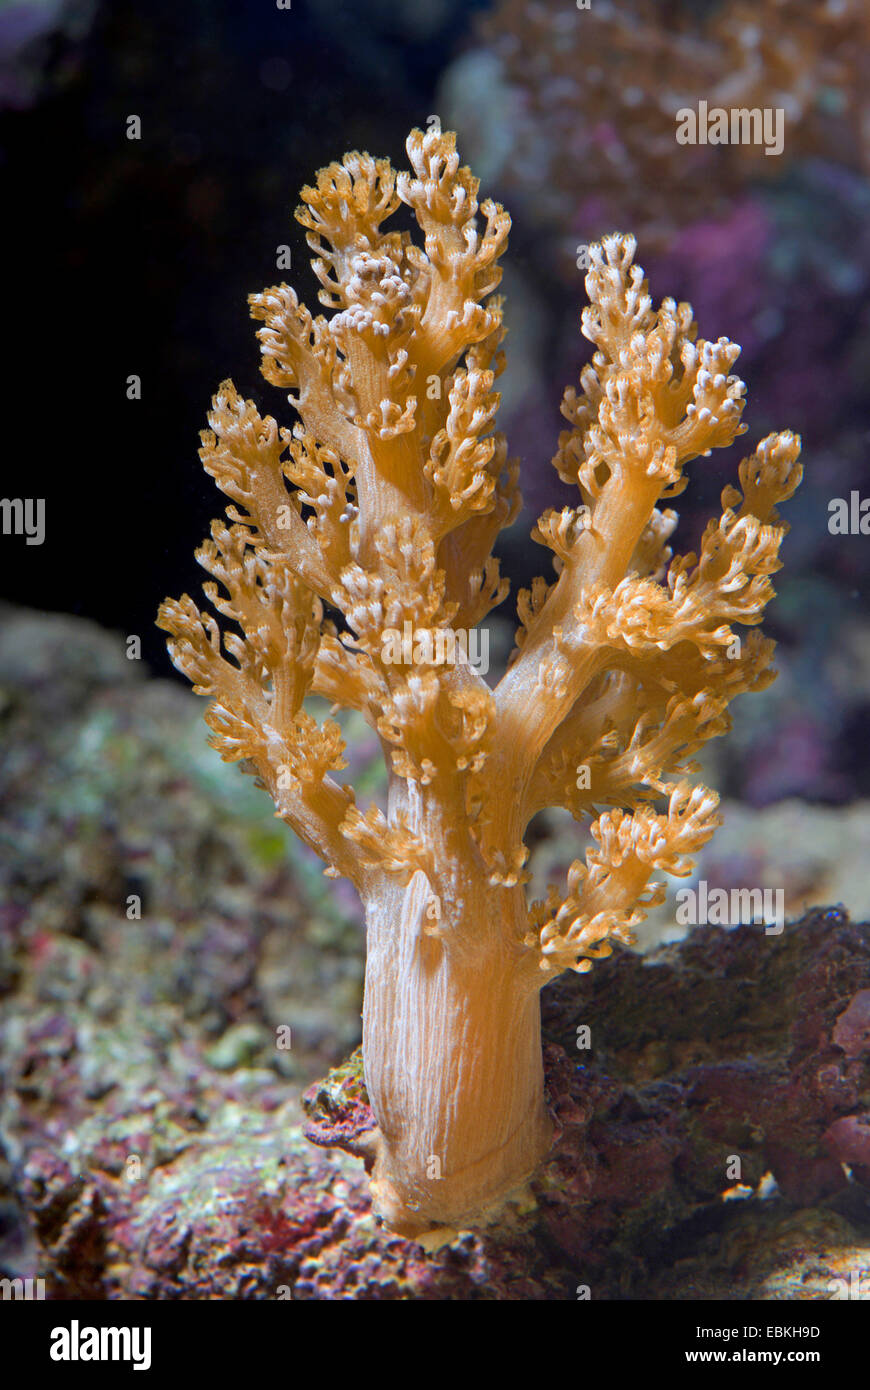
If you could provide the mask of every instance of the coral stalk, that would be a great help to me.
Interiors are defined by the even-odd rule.
[[[477,870],[476,876],[457,881],[442,920],[431,920],[432,889],[426,875],[418,869],[405,890],[398,889],[369,913],[363,1040],[366,1086],[378,1121],[372,1187],[377,1210],[396,1229],[407,1231],[437,1223],[467,1224],[527,1178],[550,1147],[551,1129],[544,1105],[538,991],[523,963],[522,937],[527,911],[522,889],[496,891]]]

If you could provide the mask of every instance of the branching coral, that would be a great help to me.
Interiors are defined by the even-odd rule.
[[[800,482],[799,441],[790,433],[771,435],[739,467],[741,490],[729,487],[696,555],[674,558],[668,545],[677,515],[658,505],[683,491],[685,464],[742,434],[743,383],[733,374],[737,345],[698,339],[690,306],[667,299],[655,310],[630,236],[612,235],[593,248],[582,327],[596,351],[576,390],[567,391],[556,468],[579,487],[578,507],[543,515],[534,536],[554,554],[555,581],[521,593],[519,642],[508,672],[492,691],[466,660],[419,659],[385,639],[406,626],[442,634],[476,625],[505,596],[492,541],[518,510],[517,469],[494,431],[503,306],[495,294],[510,221],[497,203],[478,203],[478,182],[459,161],[452,134],[414,131],[408,139],[409,173],[357,152],[321,171],[299,208],[330,317],[313,318],[286,284],[251,297],[267,381],[288,390],[300,423],[283,429],[225,382],[215,397],[200,457],[231,503],[198,553],[213,607],[240,631],[224,631],[186,595],[160,608],[173,661],[210,700],[211,745],[258,777],[286,822],[362,895],[369,923],[364,1022],[365,1076],[378,1127],[367,1148],[376,1211],[400,1232],[478,1220],[522,1184],[550,1146],[543,1092],[538,990],[567,967],[581,971],[625,941],[660,890],[648,881],[656,870],[683,875],[717,824],[715,793],[691,782],[695,749],[727,729],[729,699],[769,682],[772,642],[734,630],[760,622],[785,529],[774,509]],[[545,804],[563,806],[590,825],[595,845],[542,904],[527,905],[524,827]],[[304,705],[312,693],[361,712],[380,738],[390,773],[387,810],[357,808],[353,791],[333,775],[345,765],[338,726],[316,722]],[[402,202],[412,209],[425,243],[381,226]]]

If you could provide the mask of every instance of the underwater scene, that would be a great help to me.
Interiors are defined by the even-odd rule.
[[[860,1338],[848,1311],[827,1343],[824,1304],[870,1301],[870,16],[865,0],[162,0],[1,0],[0,170],[5,188],[7,371],[0,643],[0,1303],[53,1305],[34,1364],[114,1360],[160,1369],[142,1308],[101,1330],[101,1304],[177,1305],[198,1301],[561,1301],[691,1308],[684,1332],[651,1322],[673,1359],[832,1363]]]

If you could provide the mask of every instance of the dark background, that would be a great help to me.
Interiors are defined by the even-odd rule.
[[[29,93],[10,78],[0,128],[5,197],[7,388],[4,495],[46,497],[46,539],[42,546],[26,546],[23,537],[4,538],[3,597],[31,607],[75,613],[142,638],[145,657],[166,675],[171,671],[154,618],[163,595],[199,590],[193,550],[224,505],[196,454],[211,394],[226,375],[268,411],[292,415],[281,395],[262,381],[246,294],[287,278],[316,311],[315,287],[302,231],[292,218],[299,188],[324,164],[357,146],[400,162],[410,126],[426,123],[438,74],[463,37],[476,5],[441,6],[441,22],[423,36],[396,26],[388,10],[327,1],[278,11],[271,0],[232,4],[225,0],[152,0],[142,5],[101,3],[82,37],[55,32],[33,36],[0,27],[10,67],[37,73],[38,91]],[[293,270],[275,270],[276,247],[284,242],[292,247]],[[126,139],[126,119],[133,113],[142,119],[142,140]],[[142,400],[126,400],[126,378],[141,375]]]

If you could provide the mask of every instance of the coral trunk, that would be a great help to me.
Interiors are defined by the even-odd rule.
[[[544,1104],[539,995],[517,963],[519,925],[527,915],[522,893],[464,882],[451,916],[438,920],[427,876],[418,870],[408,887],[375,904],[369,915],[363,1046],[367,1090],[379,1125],[372,1189],[375,1209],[393,1229],[410,1234],[437,1224],[461,1225],[497,1209],[525,1181],[551,1146],[552,1132]]]

